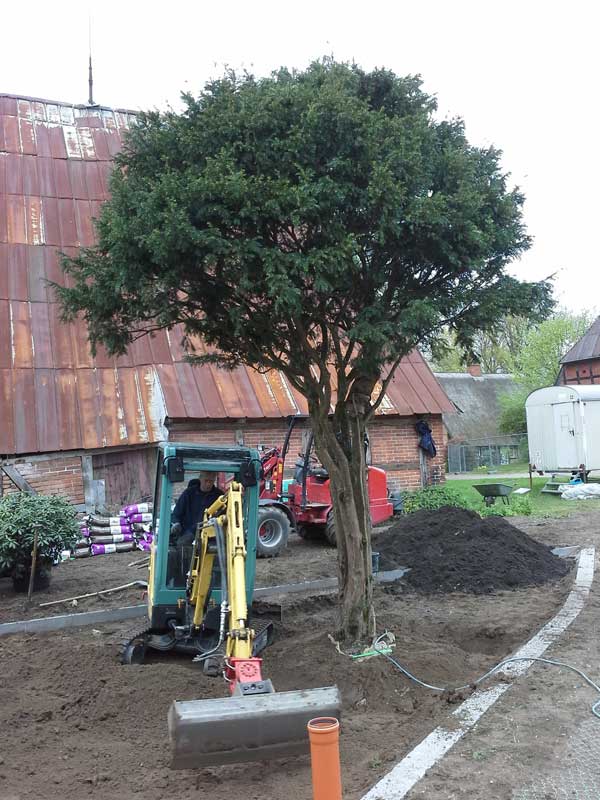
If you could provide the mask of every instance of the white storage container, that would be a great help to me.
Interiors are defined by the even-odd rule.
[[[530,394],[526,402],[526,411],[530,462],[536,470],[547,472],[577,470],[583,465],[586,471],[600,470],[600,385],[570,385],[566,386],[554,386],[537,390]]]

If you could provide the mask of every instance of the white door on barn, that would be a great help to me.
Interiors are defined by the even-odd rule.
[[[557,468],[562,469],[575,469],[579,467],[578,458],[578,447],[576,427],[576,412],[575,403],[571,402],[557,403],[553,406],[557,464]]]

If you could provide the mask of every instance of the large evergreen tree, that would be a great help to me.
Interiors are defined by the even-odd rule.
[[[104,206],[98,227],[99,245],[65,264],[74,286],[59,290],[66,320],[83,311],[93,344],[103,342],[112,353],[122,352],[137,334],[180,324],[213,347],[203,358],[227,368],[242,364],[283,371],[293,386],[307,398],[318,455],[330,474],[338,543],[340,586],[340,634],[353,641],[365,641],[373,632],[370,527],[363,442],[365,430],[400,359],[418,345],[429,345],[443,326],[450,326],[464,343],[501,314],[545,311],[549,302],[548,285],[520,283],[506,275],[506,266],[529,246],[521,217],[522,195],[508,186],[497,149],[470,146],[461,120],[437,121],[434,99],[422,91],[419,79],[325,60],[297,73],[283,69],[264,79],[230,73],[208,84],[198,98],[186,95],[184,113],[142,113],[116,163],[111,183],[112,199]]]

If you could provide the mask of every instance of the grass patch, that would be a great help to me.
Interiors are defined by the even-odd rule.
[[[533,490],[523,497],[529,500],[532,515],[538,517],[561,517],[578,510],[600,510],[600,500],[564,500],[559,496],[541,494],[542,489],[551,476],[541,478],[539,477],[533,479]],[[515,488],[525,487],[529,489],[529,478],[514,479],[510,478],[502,480],[501,478],[485,477],[483,476],[474,480],[454,479],[446,480],[445,486],[459,494],[466,506],[482,512],[486,508],[483,498],[473,487],[474,483],[485,484],[501,482]],[[502,500],[498,498],[494,507],[500,510],[502,506]],[[510,502],[514,504],[518,496],[512,496]]]

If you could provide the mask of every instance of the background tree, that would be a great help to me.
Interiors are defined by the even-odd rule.
[[[208,84],[197,99],[186,94],[184,113],[142,113],[117,161],[111,184],[112,199],[104,206],[98,226],[99,246],[65,262],[74,286],[58,290],[66,320],[83,311],[93,345],[101,340],[112,353],[123,352],[135,336],[182,323],[187,333],[202,337],[211,351],[201,358],[229,369],[241,364],[282,371],[307,400],[319,458],[330,474],[338,544],[340,635],[361,642],[373,634],[370,526],[363,434],[401,358],[419,344],[427,345],[448,325],[465,345],[494,318],[507,313],[545,313],[550,302],[548,284],[522,284],[508,276],[504,268],[530,244],[521,220],[522,194],[508,186],[496,148],[475,148],[467,142],[461,119],[437,121],[435,101],[421,90],[420,79],[328,61],[314,63],[304,72],[279,71],[264,79],[230,73]]]
[[[593,322],[594,315],[589,312],[574,314],[564,310],[555,314],[550,318],[533,327],[526,333],[519,349],[509,364],[509,371],[515,376],[516,390],[499,398],[502,411],[499,429],[505,433],[518,433],[526,431],[525,401],[530,393],[536,389],[554,385],[559,372],[561,359],[568,351],[585,333]]]
[[[476,332],[467,348],[458,345],[457,336],[449,331],[436,343],[436,354],[431,356],[432,368],[439,372],[463,372],[467,366],[474,363],[479,364],[483,373],[491,374],[498,373],[510,373],[514,368],[515,358],[522,347],[524,339],[535,324],[535,318],[509,315],[495,321],[492,328]]]

